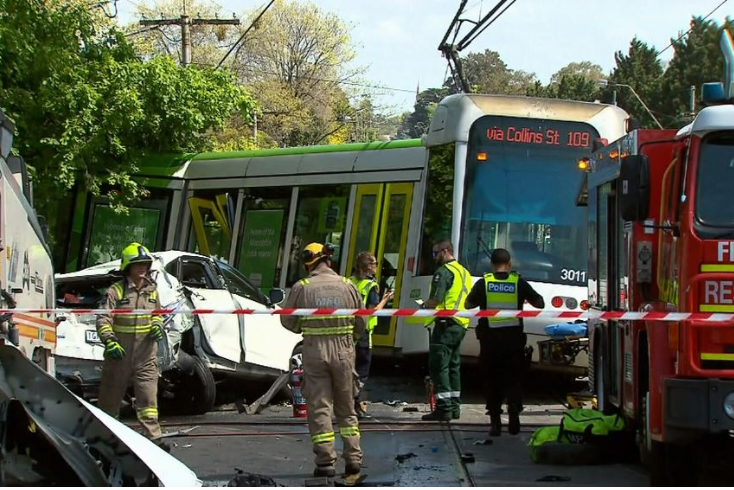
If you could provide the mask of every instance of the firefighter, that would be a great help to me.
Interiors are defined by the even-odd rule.
[[[359,338],[365,330],[365,318],[349,316],[312,316],[304,317],[283,315],[280,321],[286,329],[303,335],[303,360],[304,376],[303,391],[307,401],[307,416],[316,465],[314,477],[334,477],[337,457],[334,446],[335,434],[332,425],[332,407],[343,443],[343,457],[345,461],[345,476],[352,477],[359,475],[362,461],[358,423],[354,405],[358,379],[354,369],[355,357],[355,338]],[[308,277],[294,284],[283,308],[332,308],[357,309],[362,307],[361,299],[357,291],[347,278],[340,276],[330,268],[333,246],[311,243],[302,251],[302,258]]]
[[[508,432],[513,435],[518,434],[520,429],[519,413],[522,409],[522,380],[525,367],[525,348],[527,337],[524,332],[522,318],[480,318],[476,333],[480,343],[480,364],[485,381],[485,393],[488,411],[490,416],[490,436],[499,436],[501,432],[501,405],[506,396],[509,419]],[[490,260],[493,272],[486,274],[474,284],[465,304],[467,308],[522,310],[526,301],[536,308],[542,309],[545,305],[542,297],[533,289],[531,285],[512,270],[511,256],[507,250],[498,248],[492,252]]]
[[[433,330],[430,336],[429,357],[429,371],[435,390],[436,410],[423,416],[421,420],[432,421],[447,421],[460,418],[461,401],[460,396],[461,389],[460,372],[460,346],[470,322],[468,318],[453,317],[432,319],[428,325],[434,324]],[[454,257],[453,244],[448,240],[440,240],[433,245],[432,256],[438,267],[432,280],[429,298],[422,306],[428,309],[465,310],[464,303],[471,287],[471,274]]]
[[[366,250],[358,255],[356,261],[356,274],[349,278],[360,294],[364,308],[380,310],[393,298],[392,290],[386,290],[380,300],[379,286],[375,279],[377,262],[375,256]],[[373,316],[368,318],[365,331],[357,342],[355,368],[359,378],[359,391],[355,398],[355,409],[359,419],[370,418],[360,398],[361,392],[369,376],[371,362],[372,344],[372,337],[378,318]]]
[[[161,430],[158,420],[157,399],[158,374],[157,359],[157,344],[163,337],[163,319],[160,315],[140,314],[101,314],[97,320],[97,329],[100,339],[105,346],[98,406],[113,417],[118,417],[120,405],[128,386],[132,382],[134,390],[137,417],[147,436],[166,450],[168,446],[160,440]],[[121,271],[124,278],[110,287],[101,306],[105,310],[122,309],[138,309],[151,310],[161,308],[155,282],[148,276],[153,260],[147,248],[138,243],[132,243],[122,251]]]

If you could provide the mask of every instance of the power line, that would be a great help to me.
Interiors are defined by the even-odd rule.
[[[266,7],[262,10],[250,25],[243,33],[237,41],[231,47],[217,65],[215,69],[219,69],[224,62],[239,44],[244,40],[245,36],[249,33],[251,29],[255,27],[260,19],[265,13],[273,4],[275,0],[270,0]]]
[[[690,33],[693,29],[693,26],[687,31],[681,35],[662,50],[657,53],[657,56],[659,56],[671,47],[677,42]],[[728,2],[728,0],[724,0],[701,20],[704,21],[712,15],[721,7]]]
[[[316,77],[292,77],[295,79],[303,79],[338,84],[336,85],[342,84],[351,86],[396,92],[401,92],[414,94],[415,90],[390,87],[366,84],[362,83],[340,80],[328,79]],[[241,70],[270,75],[281,75],[279,73],[266,70],[248,67],[240,67]]]
[[[294,76],[293,79],[300,80],[305,80],[325,82],[340,85],[340,84],[365,88],[395,92],[401,92],[415,94],[415,89],[407,89],[361,83],[342,80],[329,79],[317,77],[302,77]],[[259,73],[267,75],[273,75],[277,76],[282,75],[277,72],[244,66],[236,68],[236,70],[248,71],[254,73]],[[210,63],[192,62],[193,65],[205,67],[211,67],[215,65]]]

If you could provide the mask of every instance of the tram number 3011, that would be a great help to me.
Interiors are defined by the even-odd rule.
[[[574,282],[586,282],[587,278],[587,272],[582,270],[577,270],[565,268],[561,270],[561,280],[565,281]]]

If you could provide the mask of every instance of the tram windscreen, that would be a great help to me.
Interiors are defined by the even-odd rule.
[[[465,180],[460,259],[475,276],[491,271],[489,255],[494,248],[505,248],[512,254],[513,266],[526,280],[584,286],[587,282],[586,264],[588,252],[585,208],[576,207],[576,198],[584,174],[576,168],[578,160],[589,153],[592,141],[599,136],[596,130],[586,123],[494,116],[486,116],[475,121],[470,133]]]

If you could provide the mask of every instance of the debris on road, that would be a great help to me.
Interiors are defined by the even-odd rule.
[[[178,430],[176,431],[163,433],[161,436],[161,440],[163,438],[168,438],[182,436],[187,434],[200,427],[199,425],[184,429]]]
[[[400,463],[402,463],[407,460],[417,456],[417,455],[411,452],[410,453],[402,454],[396,456],[394,459]]]
[[[493,444],[493,440],[491,439],[488,439],[484,440],[477,440],[472,444],[475,445],[491,445]]]
[[[465,453],[461,454],[461,461],[464,463],[473,463],[476,461],[474,456],[473,453]]]
[[[418,407],[410,406],[403,408],[403,412],[417,412],[419,411]]]
[[[234,478],[228,482],[227,487],[274,487],[278,486],[272,478],[267,476],[246,472],[238,468],[235,468],[236,474]]]
[[[261,410],[266,407],[275,394],[276,394],[286,386],[289,376],[289,372],[283,372],[276,380],[266,393],[259,398],[252,404],[244,407],[247,414],[250,415],[260,413]]]
[[[567,482],[571,481],[571,478],[566,476],[550,475],[549,475],[536,479],[536,482]]]

